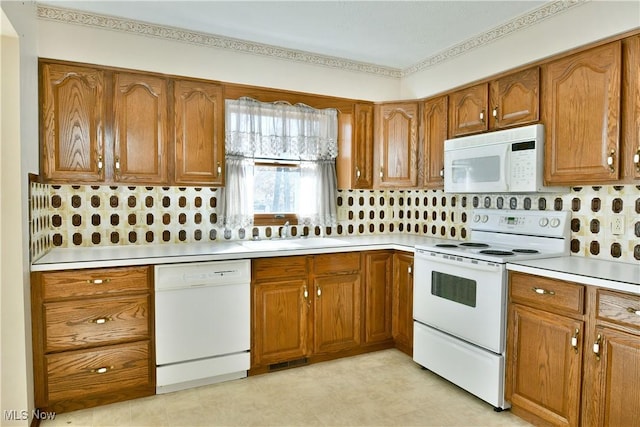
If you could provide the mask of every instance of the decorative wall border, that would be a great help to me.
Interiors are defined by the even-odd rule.
[[[399,69],[296,50],[193,31],[116,17],[50,6],[38,5],[37,14],[40,19],[87,26],[198,45],[207,47],[223,49],[328,67],[400,79],[454,58],[561,13],[592,0],[558,0],[546,4],[524,15],[520,16],[477,36],[464,41],[405,69]]]
[[[572,8],[586,3],[592,0],[561,0],[548,3],[524,15],[522,15],[475,37],[468,39],[430,57],[412,66],[406,68],[401,71],[401,77],[405,77],[462,55],[470,51],[491,43],[516,32],[522,30]]]

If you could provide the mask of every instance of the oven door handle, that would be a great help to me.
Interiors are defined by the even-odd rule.
[[[502,265],[479,260],[472,260],[465,257],[463,262],[455,259],[444,258],[442,255],[431,256],[426,253],[419,250],[415,252],[417,259],[416,266],[419,264],[423,265],[428,264],[443,264],[452,265],[471,270],[490,271],[500,271]]]

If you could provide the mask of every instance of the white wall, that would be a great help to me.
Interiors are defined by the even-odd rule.
[[[34,5],[26,2],[2,2],[3,28],[3,34],[9,21],[15,30],[13,36],[2,36],[0,72],[1,131],[0,150],[0,191],[2,195],[0,205],[0,283],[1,375],[0,400],[2,425],[28,425],[33,407],[33,378],[30,318],[30,292],[28,246],[28,172],[37,172],[38,156],[37,92],[36,23]],[[5,411],[17,411],[17,420],[11,421],[4,419]]]
[[[396,78],[390,78],[291,61],[174,41],[102,29],[44,20],[39,22],[39,55],[43,57],[114,66],[222,81],[358,99],[392,99],[400,94],[400,81]]]
[[[525,64],[529,63],[596,41],[640,27],[640,1],[592,1],[570,9],[513,34],[502,38],[458,57],[403,78],[400,98],[412,99],[421,98],[448,90],[498,73]]]

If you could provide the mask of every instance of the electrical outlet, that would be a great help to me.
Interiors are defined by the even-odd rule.
[[[622,215],[616,215],[612,217],[611,226],[611,231],[613,235],[620,235],[624,234],[624,216]]]

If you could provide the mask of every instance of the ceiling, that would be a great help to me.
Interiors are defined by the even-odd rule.
[[[498,1],[304,1],[85,1],[47,0],[37,4],[122,18],[266,45],[402,70],[415,65],[444,51],[522,17],[552,2],[521,0]]]

